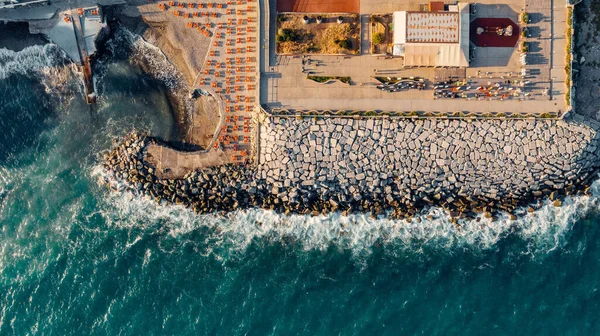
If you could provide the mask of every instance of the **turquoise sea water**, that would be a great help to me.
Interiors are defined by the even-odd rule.
[[[456,229],[438,209],[429,210],[413,223],[371,219],[367,216],[287,217],[261,210],[238,211],[227,216],[198,216],[178,207],[157,207],[152,202],[107,190],[99,181],[102,173],[98,153],[109,148],[114,137],[140,127],[170,140],[178,135],[164,93],[170,79],[145,75],[123,55],[103,59],[99,68],[101,95],[98,105],[90,109],[82,98],[80,79],[55,45],[29,47],[18,53],[0,49],[0,335],[181,335],[413,335],[599,334],[600,330],[600,239],[599,218],[600,186],[593,185],[594,196],[567,199],[560,209],[545,204],[541,210],[517,221],[463,222],[463,229]]]

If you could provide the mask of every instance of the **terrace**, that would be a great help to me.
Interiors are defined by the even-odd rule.
[[[377,114],[413,115],[534,116],[554,117],[562,115],[568,107],[565,103],[564,62],[564,41],[566,2],[554,3],[554,9],[549,1],[507,0],[501,5],[491,0],[479,1],[471,10],[469,25],[478,25],[488,19],[488,29],[496,26],[494,19],[502,26],[513,24],[511,40],[504,45],[479,47],[470,38],[469,67],[406,67],[403,58],[389,56],[390,44],[383,42],[372,48],[374,18],[398,11],[423,11],[427,9],[409,0],[361,0],[360,5],[360,54],[355,56],[337,55],[319,55],[304,53],[285,55],[278,54],[277,45],[271,37],[277,35],[277,11],[274,0],[263,10],[271,15],[269,22],[261,34],[269,47],[261,59],[260,104],[270,113],[279,114],[328,113],[356,113],[351,111],[373,111]],[[418,27],[431,26],[415,16],[411,29],[416,35],[410,35],[416,44],[432,43],[421,38],[444,44],[457,41],[458,36],[451,30],[457,24],[440,14],[439,24],[448,34],[430,36]],[[422,84],[415,87],[408,85],[392,86],[392,78],[419,78]],[[308,76],[349,78],[348,84],[337,81],[314,82]],[[519,22],[523,8],[529,12],[529,22]],[[521,55],[524,44],[528,51],[526,56]],[[521,34],[520,28],[527,26],[526,33]],[[388,84],[380,82],[389,79]]]

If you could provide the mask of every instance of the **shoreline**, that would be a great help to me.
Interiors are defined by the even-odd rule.
[[[177,122],[180,136],[179,141],[173,146],[180,150],[200,150],[207,149],[218,125],[218,118],[219,112],[215,108],[214,103],[207,97],[198,97],[193,99],[188,96],[195,88],[195,82],[199,69],[191,68],[185,58],[186,54],[178,46],[182,41],[170,36],[166,30],[169,20],[161,21],[154,15],[133,10],[131,5],[117,5],[110,7],[107,11],[109,18],[132,33],[139,36],[144,42],[160,51],[165,58],[169,68],[176,72],[174,78],[178,78],[173,87],[168,87],[166,91],[168,100],[170,104]],[[136,61],[138,66],[146,73],[153,76],[158,72],[168,71],[142,57],[138,57]]]
[[[499,213],[507,213],[511,221],[538,209],[542,200],[549,199],[554,206],[561,206],[563,197],[577,195],[586,195],[595,176],[592,172],[584,179],[576,180],[560,189],[548,187],[536,192],[525,194],[519,198],[507,198],[500,201],[483,196],[479,197],[450,195],[439,198],[434,197],[415,199],[408,202],[394,194],[390,197],[381,197],[376,193],[370,193],[366,190],[360,191],[352,198],[343,201],[328,199],[315,188],[305,186],[293,201],[285,195],[296,191],[295,186],[287,187],[276,186],[262,178],[257,165],[224,165],[196,170],[179,179],[162,179],[157,177],[155,168],[145,160],[144,152],[149,144],[162,144],[159,140],[143,134],[131,133],[104,155],[104,168],[107,173],[103,181],[114,190],[130,192],[141,197],[152,199],[159,205],[182,205],[199,214],[214,213],[224,213],[240,209],[260,208],[286,214],[299,214],[316,216],[336,212],[345,215],[356,213],[370,213],[372,217],[384,217],[410,220],[421,211],[430,207],[438,207],[445,210],[453,223],[457,224],[457,219],[481,219],[480,215],[484,218],[495,219]]]
[[[185,68],[179,67],[170,59],[164,49],[148,41],[148,34],[156,34],[156,30],[152,29],[142,17],[128,16],[123,14],[123,5],[118,5],[109,7],[107,15],[111,24],[111,31],[118,25],[122,26],[122,29],[127,29],[133,34],[137,35],[147,43],[158,48],[172,65],[173,65],[185,80],[177,82],[178,86],[184,87],[166,88],[166,95],[175,120],[178,126],[179,141],[185,141],[189,134],[188,134],[191,127],[190,112],[186,103],[186,93],[190,91],[190,87],[187,79],[190,75]],[[161,69],[154,69],[144,58],[140,57],[136,59],[136,65],[140,67],[143,72],[155,78],[155,72]]]
[[[190,114],[194,112],[189,109],[199,108],[196,100],[189,100],[187,95],[190,90],[190,85],[185,81],[180,81],[185,87],[179,87],[173,89],[166,87],[165,90],[172,114],[177,124],[178,144],[174,142],[176,148],[181,149],[191,148],[194,149],[205,144],[188,141],[192,138],[190,134],[193,126],[191,121]],[[47,44],[52,42],[43,34],[36,34],[29,32],[29,22],[12,22],[0,23],[0,30],[8,31],[12,34],[6,34],[0,37],[0,48],[4,48],[17,52],[21,51],[27,47]],[[114,37],[114,28],[120,25],[141,37],[147,43],[154,45],[147,40],[142,34],[148,27],[142,17],[132,17],[116,14],[121,11],[122,5],[112,5],[106,7],[108,20],[111,26],[110,32],[108,36],[104,35],[99,36],[97,41],[100,45],[98,52],[92,58],[97,59],[102,51],[104,43],[109,39]],[[136,59],[137,64],[144,73],[154,78],[156,71],[161,69],[154,69],[152,64],[147,63],[143,58]],[[184,78],[190,77],[190,72],[182,71],[181,67],[174,65]],[[164,53],[162,48],[158,48]],[[171,58],[167,60],[171,63]],[[188,105],[194,105],[189,108]]]

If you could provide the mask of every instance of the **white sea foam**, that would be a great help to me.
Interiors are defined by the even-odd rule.
[[[77,69],[77,65],[74,63],[68,63],[63,66],[42,68],[38,71],[42,77],[41,84],[44,85],[46,93],[51,94],[59,99],[62,105],[66,105],[70,100],[74,98],[74,93],[79,93],[80,95],[84,95],[84,78],[82,73]],[[77,79],[75,82],[73,78]]]
[[[124,34],[129,36],[133,40],[132,47],[132,54],[130,58],[132,61],[141,60],[147,65],[146,69],[152,77],[159,81],[166,86],[169,91],[178,96],[186,112],[185,114],[188,118],[192,115],[192,111],[194,107],[193,101],[189,99],[187,93],[189,90],[181,72],[170,62],[160,48],[156,47],[152,41],[146,41],[138,35],[124,29]]]
[[[388,244],[416,251],[423,247],[446,249],[456,248],[491,249],[502,239],[511,235],[527,241],[531,253],[548,252],[563,246],[574,222],[593,211],[597,211],[600,200],[600,185],[597,180],[591,188],[592,196],[567,197],[561,207],[555,207],[548,201],[544,201],[542,206],[532,214],[526,213],[513,222],[504,214],[494,221],[483,218],[476,220],[458,220],[458,227],[452,223],[443,209],[433,208],[425,210],[409,222],[405,220],[374,219],[365,214],[354,214],[346,217],[336,213],[324,216],[284,215],[260,209],[241,210],[233,212],[224,217],[216,215],[197,215],[181,206],[159,206],[153,201],[123,193],[110,193],[107,211],[111,225],[164,231],[166,236],[185,239],[187,234],[200,228],[207,229],[205,239],[213,244],[213,251],[226,249],[244,251],[252,241],[263,239],[294,242],[306,250],[325,250],[333,245],[360,254],[368,253],[374,247]]]
[[[171,90],[178,89],[182,87],[183,80],[181,74],[174,65],[170,63],[162,51],[157,47],[152,44],[147,42],[139,36],[128,32],[129,34],[134,35],[132,59],[142,59],[150,65],[151,70],[151,75],[160,81]]]
[[[137,65],[143,65],[143,70],[152,78],[158,81],[162,84],[173,94],[178,97],[186,111],[185,115],[191,116],[191,112],[194,107],[194,102],[188,98],[187,94],[189,90],[181,72],[170,62],[160,48],[156,47],[152,41],[146,41],[139,35],[134,33],[123,27],[119,27],[111,39],[106,43],[105,47],[114,55],[125,50],[129,51],[128,55],[130,63]],[[110,59],[100,59],[96,64],[95,68],[97,72],[95,75],[99,88],[100,94],[103,90],[103,78],[106,73]],[[109,104],[108,101],[103,104]]]
[[[43,72],[62,64],[67,60],[65,53],[55,44],[40,45],[30,46],[18,52],[2,48],[0,51],[0,81],[13,74],[26,75],[37,72]]]
[[[71,62],[62,49],[56,45],[50,44],[30,46],[18,52],[6,49],[0,49],[0,80],[3,80],[12,75],[20,75],[24,76],[37,77],[40,83],[44,86],[46,93],[50,94],[53,99],[58,99],[57,104],[66,105],[74,96],[73,91],[83,92],[83,76],[77,69],[76,64]],[[74,83],[73,79],[74,77],[79,79]]]
[[[125,46],[131,50],[129,57],[132,62],[137,63],[142,62],[148,66],[151,76],[158,80],[171,90],[179,89],[184,86],[182,76],[175,66],[169,62],[166,56],[160,49],[151,43],[146,41],[139,35],[134,33],[123,27],[119,27],[113,38],[106,43],[106,48],[114,54],[118,51],[115,49]]]

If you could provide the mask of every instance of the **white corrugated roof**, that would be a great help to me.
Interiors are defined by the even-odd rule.
[[[440,43],[454,43],[459,42],[459,15],[455,12],[407,12],[406,21],[406,38],[407,42],[413,42],[417,43],[421,42]]]

